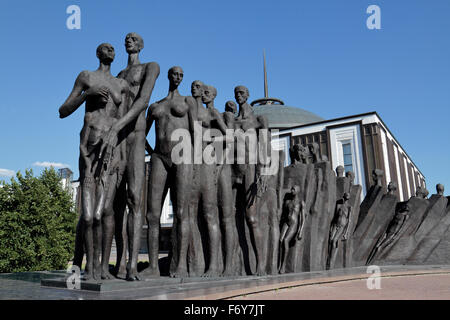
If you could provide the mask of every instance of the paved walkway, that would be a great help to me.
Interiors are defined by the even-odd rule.
[[[332,270],[260,277],[248,276],[229,279],[224,278],[208,279],[202,278],[172,279],[165,277],[143,281],[127,283],[122,280],[111,280],[117,282],[119,290],[103,292],[91,292],[83,290],[75,290],[41,287],[39,280],[65,276],[65,271],[9,274],[0,274],[0,299],[76,299],[150,299],[154,300],[181,299],[211,300],[216,299],[326,299],[443,299],[450,300],[450,266],[381,266],[380,289],[368,290],[367,285],[367,278],[374,275],[368,273],[365,267]],[[371,283],[377,283],[372,278]]]
[[[235,300],[339,300],[450,300],[450,273],[443,275],[431,275],[401,276],[381,278],[380,285],[380,289],[373,289],[369,290],[367,287],[367,280],[351,280],[322,284],[308,285],[278,290],[273,290],[261,293],[242,295],[230,299]]]

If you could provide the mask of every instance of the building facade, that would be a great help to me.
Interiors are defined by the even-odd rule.
[[[373,183],[372,172],[375,168],[383,170],[384,174],[382,184],[387,187],[388,183],[392,181],[397,183],[397,195],[402,202],[414,195],[418,186],[426,187],[425,177],[376,112],[371,112],[363,114],[305,124],[289,128],[272,128],[272,145],[274,149],[284,150],[287,155],[291,146],[298,143],[305,145],[315,142],[320,146],[320,154],[328,157],[332,167],[343,166],[346,172],[353,171],[355,175],[355,182],[363,187],[362,200],[365,196],[368,189]],[[286,157],[286,165],[290,164],[288,157]]]

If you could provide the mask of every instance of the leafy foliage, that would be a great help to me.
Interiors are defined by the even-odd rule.
[[[62,187],[58,173],[52,168],[45,169],[39,177],[34,177],[32,170],[26,170],[24,177],[20,172],[8,183],[4,183],[0,190],[0,272],[15,272],[65,269],[72,255],[74,244],[77,214],[69,192]]]

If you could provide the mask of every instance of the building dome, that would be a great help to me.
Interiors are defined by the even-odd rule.
[[[271,129],[282,129],[326,120],[315,114],[300,108],[288,106],[284,105],[284,102],[275,98],[264,98],[253,101],[251,104],[253,111],[256,116],[263,116],[267,117],[270,130]]]

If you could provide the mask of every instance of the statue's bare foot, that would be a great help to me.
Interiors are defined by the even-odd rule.
[[[138,274],[144,277],[160,277],[160,271],[158,267],[154,268],[155,267],[148,267]]]
[[[95,280],[101,280],[102,272],[99,270],[94,270],[92,278]]]
[[[187,268],[179,267],[178,267],[176,271],[172,273],[170,273],[170,277],[175,278],[183,278],[188,277],[188,275]]]
[[[231,270],[231,268],[226,268],[224,272],[223,272],[221,276],[223,277],[227,277],[236,276],[236,273]]]
[[[82,277],[81,276],[81,280],[88,281],[92,279],[93,277],[93,275],[91,271],[87,270],[86,269]]]
[[[116,272],[116,277],[120,279],[126,279],[127,272],[126,271],[126,267],[121,267],[123,266],[119,267],[117,273]]]
[[[109,271],[109,267],[108,269],[102,268],[101,277],[101,279],[106,280],[111,280],[115,278]]]
[[[219,274],[218,270],[214,269],[209,269],[209,270],[205,272],[202,276],[203,277],[207,278],[214,277],[218,277],[219,275]]]
[[[129,281],[140,281],[141,279],[141,277],[137,271],[138,270],[131,270],[131,271],[127,273],[126,280]]]
[[[265,271],[264,268],[258,268],[257,272],[256,273],[257,276],[263,276],[267,275],[266,269]]]
[[[100,264],[96,265],[95,265],[93,270],[92,277],[95,280],[100,280],[102,275],[102,269]]]

